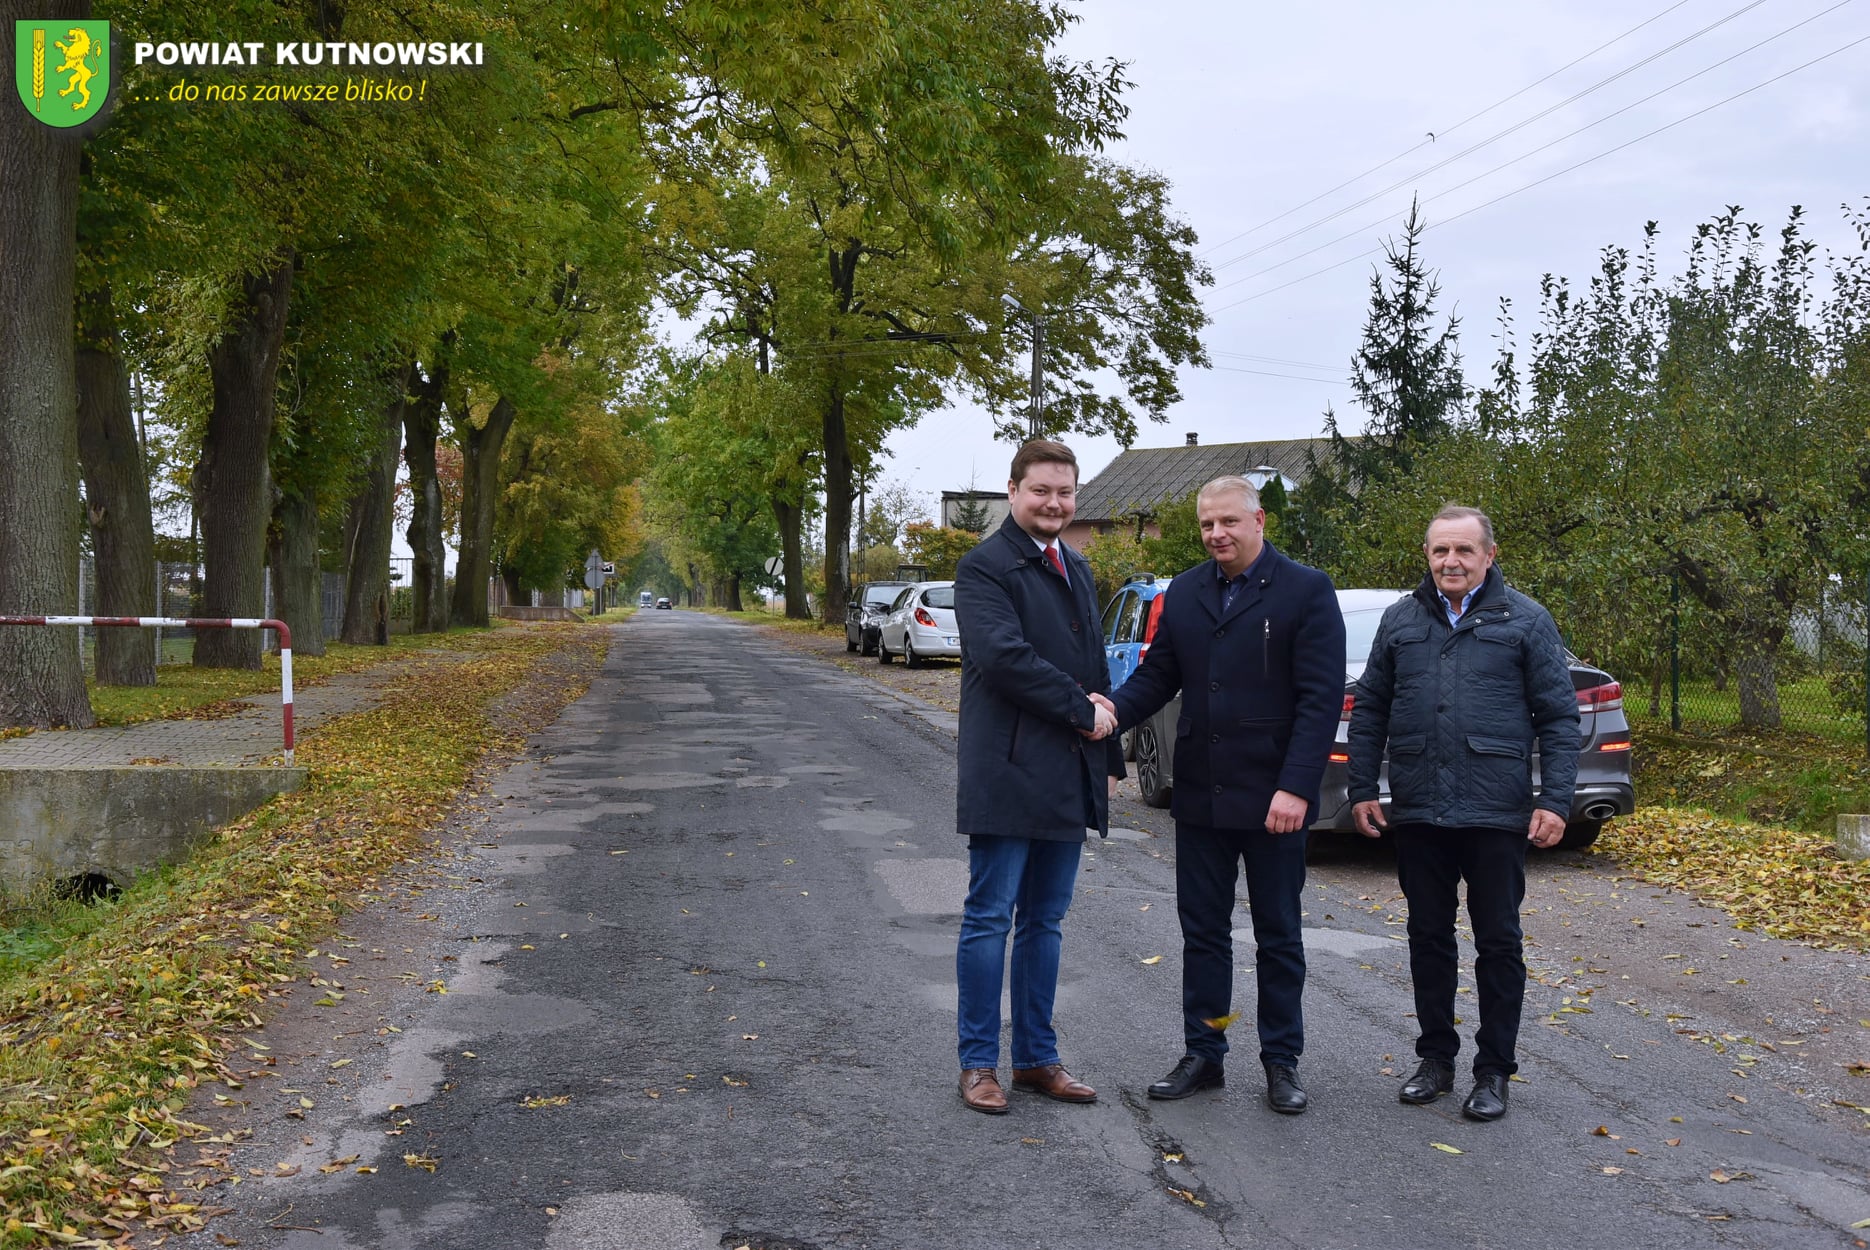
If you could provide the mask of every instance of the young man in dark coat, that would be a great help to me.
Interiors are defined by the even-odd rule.
[[[1526,845],[1552,846],[1563,834],[1575,783],[1581,729],[1574,688],[1560,636],[1548,611],[1503,583],[1491,523],[1479,510],[1449,505],[1431,521],[1423,548],[1430,568],[1417,590],[1385,611],[1357,689],[1349,735],[1349,792],[1358,829],[1371,838],[1387,827],[1396,848],[1399,882],[1409,905],[1408,936],[1418,1024],[1418,1070],[1399,1088],[1401,1102],[1427,1104],[1451,1089],[1460,1040],[1455,1028],[1457,889],[1464,878],[1476,952],[1475,974],[1479,1013],[1473,1088],[1462,1109],[1467,1118],[1489,1122],[1505,1114],[1526,979],[1519,909],[1524,897]],[[1379,796],[1379,772],[1387,744],[1391,806],[1386,817]],[[1541,790],[1535,801],[1531,773],[1534,744],[1539,752]]]
[[[1008,1103],[998,1080],[1001,988],[1010,931],[1013,1084],[1067,1102],[1092,1102],[1097,1095],[1060,1065],[1052,1014],[1059,964],[1062,920],[1071,900],[1087,826],[1107,830],[1107,776],[1122,774],[1111,712],[1093,705],[1087,693],[1109,690],[1091,569],[1085,559],[1058,540],[1076,510],[1077,466],[1072,452],[1060,443],[1036,440],[1023,446],[1012,461],[1008,519],[961,560],[955,576],[955,609],[963,653],[958,752],[958,831],[970,838],[970,879],[957,950],[960,1094],[969,1107],[988,1114],[1005,1113]]]
[[[1238,476],[1208,482],[1197,497],[1197,517],[1210,559],[1172,581],[1148,657],[1111,697],[1122,728],[1149,718],[1180,690],[1182,699],[1174,746],[1177,904],[1184,940],[1183,983],[1185,1054],[1166,1077],[1148,1087],[1150,1098],[1175,1100],[1223,1083],[1233,978],[1231,933],[1237,871],[1243,859],[1257,950],[1257,1026],[1269,1104],[1278,1113],[1300,1114],[1309,1102],[1296,1072],[1304,1041],[1301,1000],[1305,974],[1300,903],[1306,868],[1306,830],[1313,819],[1343,703],[1346,628],[1328,575],[1290,560],[1264,541],[1265,514],[1252,483]]]

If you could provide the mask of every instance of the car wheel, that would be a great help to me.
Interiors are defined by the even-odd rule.
[[[906,666],[913,669],[922,667],[923,661],[914,651],[912,642],[906,635],[904,643],[904,650],[903,654]]]
[[[1144,722],[1135,729],[1135,759],[1139,790],[1146,804],[1156,808],[1167,808],[1171,802],[1172,787],[1165,782],[1161,747],[1153,720]]]
[[[1567,825],[1565,832],[1554,848],[1560,850],[1582,850],[1595,843],[1603,827],[1604,821],[1573,821]]]
[[[881,665],[887,665],[891,663],[891,654],[887,649],[879,631],[876,647],[876,654],[877,662]]]

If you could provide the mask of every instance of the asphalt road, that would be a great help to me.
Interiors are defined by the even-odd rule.
[[[969,1112],[955,1093],[953,949],[965,879],[965,844],[954,832],[953,718],[723,619],[682,612],[641,612],[618,629],[603,675],[455,827],[448,855],[399,881],[320,952],[243,1061],[253,1075],[236,1089],[203,1089],[194,1111],[231,1137],[222,1154],[236,1178],[203,1195],[230,1210],[184,1244],[283,1247],[545,1247],[556,1250],[1214,1247],[1855,1247],[1870,1213],[1870,1112],[1870,1083],[1844,1066],[1870,1057],[1870,973],[1865,961],[1736,932],[1717,912],[1620,878],[1591,856],[1539,856],[1526,909],[1534,970],[1510,1115],[1491,1126],[1463,1121],[1456,1096],[1419,1109],[1394,1096],[1415,1059],[1399,897],[1380,847],[1318,846],[1308,887],[1307,1114],[1287,1119],[1267,1110],[1248,1016],[1225,1089],[1166,1105],[1142,1095],[1179,1055],[1179,951],[1167,815],[1119,802],[1115,837],[1089,844],[1067,935],[1057,1018],[1066,1065],[1101,1091],[1095,1106],[1067,1106],[1018,1092],[1004,1118]],[[1236,1006],[1252,1004],[1251,937],[1240,931]]]

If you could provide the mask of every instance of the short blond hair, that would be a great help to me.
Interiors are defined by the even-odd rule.
[[[1258,490],[1251,481],[1244,477],[1236,475],[1226,475],[1215,479],[1204,485],[1197,494],[1197,508],[1203,502],[1217,495],[1237,492],[1243,495],[1247,503],[1249,511],[1257,511],[1262,507]]]

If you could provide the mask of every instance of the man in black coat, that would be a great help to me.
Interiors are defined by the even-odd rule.
[[[1506,586],[1494,561],[1497,550],[1490,520],[1476,509],[1444,507],[1428,527],[1424,548],[1430,570],[1415,591],[1385,611],[1357,689],[1349,736],[1349,795],[1359,832],[1374,838],[1387,826],[1396,849],[1399,882],[1409,905],[1408,933],[1421,1062],[1398,1092],[1403,1103],[1427,1104],[1450,1090],[1460,1040],[1455,1028],[1457,887],[1464,878],[1476,953],[1475,972],[1480,1024],[1476,1034],[1475,1084],[1462,1109],[1467,1118],[1489,1122],[1505,1114],[1526,981],[1519,910],[1524,895],[1526,845],[1551,846],[1562,836],[1571,803],[1580,744],[1580,719],[1566,655],[1552,616],[1534,600]],[[1387,743],[1391,805],[1385,817],[1378,782]],[[1531,775],[1536,742],[1542,786],[1535,801]]]
[[[1184,939],[1183,994],[1186,1053],[1167,1076],[1148,1088],[1150,1098],[1177,1099],[1223,1084],[1233,978],[1231,924],[1237,871],[1243,859],[1257,949],[1259,1043],[1271,1107],[1284,1114],[1300,1114],[1309,1102],[1296,1072],[1303,1045],[1302,994],[1305,972],[1301,917],[1307,837],[1341,713],[1345,676],[1345,628],[1332,583],[1324,573],[1292,561],[1263,540],[1265,516],[1253,484],[1237,476],[1208,482],[1197,497],[1197,514],[1209,559],[1172,581],[1148,656],[1110,699],[1124,729],[1148,718],[1180,690],[1182,699],[1174,746],[1177,904]]]
[[[1092,1102],[1097,1095],[1060,1065],[1052,1018],[1064,916],[1072,896],[1087,826],[1107,831],[1107,775],[1122,775],[1113,714],[1092,704],[1087,693],[1109,690],[1091,567],[1058,539],[1074,514],[1078,466],[1071,450],[1056,442],[1036,440],[1023,446],[1012,461],[1008,519],[958,562],[954,604],[963,653],[958,752],[958,831],[970,838],[970,879],[957,950],[960,1094],[969,1107],[992,1115],[1008,1110],[998,1078],[1001,990],[1009,929],[1013,937],[1011,967],[1013,1085],[1066,1102]]]

